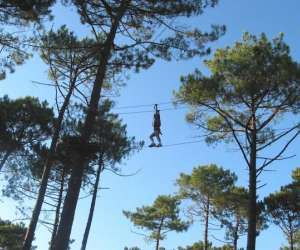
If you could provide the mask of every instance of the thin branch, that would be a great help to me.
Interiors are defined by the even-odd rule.
[[[284,132],[279,135],[274,139],[268,143],[262,146],[257,148],[257,152],[262,150],[266,148],[267,147],[271,146],[271,145],[279,140],[290,133],[294,130],[298,128],[299,128],[300,124],[299,122],[298,124],[291,128],[285,132]]]
[[[286,150],[291,143],[295,140],[300,133],[300,129],[285,145],[282,149],[276,156],[265,163],[259,168],[258,169],[258,170],[263,169],[269,165],[273,162],[279,159]]]
[[[129,177],[137,175],[141,170],[142,169],[139,169],[136,171],[130,174],[121,174],[117,172],[119,171],[114,170],[111,168],[107,168],[105,167],[104,169],[109,171],[119,176],[124,177]]]

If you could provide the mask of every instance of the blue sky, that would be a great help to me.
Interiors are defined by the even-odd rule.
[[[87,249],[92,250],[121,250],[126,246],[139,246],[143,250],[153,249],[153,245],[145,242],[143,238],[131,232],[134,228],[130,222],[122,215],[122,210],[132,210],[139,206],[151,204],[156,197],[161,194],[168,194],[176,192],[175,181],[180,172],[190,173],[194,166],[215,163],[236,172],[239,178],[238,184],[247,186],[247,176],[246,167],[241,155],[236,150],[235,145],[225,145],[221,144],[215,147],[209,147],[204,142],[154,149],[146,148],[139,153],[133,156],[122,165],[123,173],[131,173],[141,169],[137,175],[127,178],[116,176],[110,173],[103,173],[101,186],[111,188],[103,191],[98,200]],[[208,29],[210,24],[225,24],[228,32],[220,40],[210,45],[213,49],[229,46],[241,38],[243,32],[248,31],[254,34],[266,33],[270,39],[281,32],[285,32],[285,40],[290,46],[292,55],[295,60],[300,61],[300,31],[299,27],[300,19],[299,11],[300,7],[300,2],[296,0],[283,1],[279,0],[221,0],[219,5],[215,9],[210,9],[201,17],[190,20],[191,24]],[[199,68],[205,72],[202,62],[203,58],[169,63],[158,61],[151,69],[135,74],[130,74],[130,79],[126,82],[127,86],[120,90],[120,96],[115,100],[118,107],[136,105],[169,102],[173,97],[172,92],[180,86],[179,77]],[[35,85],[31,80],[47,82],[47,68],[36,55],[24,65],[18,68],[14,74],[8,76],[6,80],[0,83],[0,95],[7,94],[12,98],[29,95],[37,96],[52,103],[54,96],[53,91],[47,87]],[[201,131],[196,130],[185,122],[184,118],[186,110],[181,109],[162,112],[163,144],[171,144],[194,140],[194,136],[201,135]],[[260,180],[267,185],[259,191],[260,198],[269,193],[278,190],[280,186],[289,183],[291,170],[299,165],[299,155],[293,158],[282,162],[275,163],[272,167],[275,171],[265,173]],[[151,130],[152,116],[151,112],[138,114],[122,115],[124,122],[128,124],[128,130],[129,134],[147,142]],[[168,250],[193,243],[201,239],[203,228],[199,223],[195,223],[188,232],[179,234],[170,233],[162,245]],[[71,249],[79,249],[81,241],[89,207],[90,199],[84,199],[79,201],[72,233],[72,238],[76,239]],[[257,250],[276,250],[286,242],[280,231],[272,226],[257,238]],[[66,24],[81,35],[86,33],[85,29],[80,25],[76,17],[58,5],[54,10],[54,27]],[[39,225],[35,241],[39,249],[47,250],[47,242],[50,236],[43,227]],[[2,218],[10,219],[15,217],[14,204],[6,199],[0,206],[0,213]],[[299,138],[289,149],[289,154],[295,154],[299,152],[300,142]],[[210,237],[214,235],[222,238],[222,232],[212,231]],[[245,236],[240,240],[240,247],[245,246]],[[151,110],[151,107],[128,111]],[[167,108],[171,106],[161,106]]]

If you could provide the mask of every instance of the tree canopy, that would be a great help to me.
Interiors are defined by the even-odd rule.
[[[1,135],[0,142],[0,152],[1,158],[0,169],[2,169],[9,157],[13,155],[25,156],[31,150],[33,146],[45,142],[52,133],[52,126],[55,120],[53,110],[49,107],[47,102],[41,102],[36,98],[28,97],[11,100],[6,96],[0,99],[0,131]]]
[[[131,220],[136,227],[150,231],[150,235],[145,235],[148,239],[156,241],[156,250],[159,250],[160,245],[159,244],[160,241],[166,238],[166,233],[172,231],[181,232],[187,230],[189,223],[184,221],[180,219],[179,214],[179,207],[180,202],[177,197],[174,197],[161,195],[157,197],[152,206],[144,206],[141,208],[137,208],[135,212],[123,211],[124,215]]]
[[[51,13],[50,7],[54,4],[56,0],[25,0],[21,1],[17,0],[0,0],[0,23],[9,24],[15,24],[19,25],[29,23],[27,22],[34,21],[39,22],[44,17]]]
[[[208,250],[209,245],[208,236],[209,219],[213,217],[214,205],[219,198],[225,193],[229,191],[234,184],[237,178],[235,174],[221,168],[214,164],[195,167],[190,175],[182,173],[180,175],[176,182],[179,187],[179,195],[184,199],[189,199],[192,201],[192,205],[188,209],[189,214],[193,217],[200,217],[202,222],[204,223],[204,250]]]

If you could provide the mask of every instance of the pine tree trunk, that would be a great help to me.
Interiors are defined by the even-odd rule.
[[[165,219],[163,216],[162,218],[158,229],[156,241],[156,245],[155,250],[159,250],[159,246],[160,242],[161,234],[162,227]]]
[[[294,246],[293,239],[291,239],[290,244],[290,250],[294,250]]]
[[[207,202],[205,210],[205,223],[204,238],[204,250],[208,250],[208,231],[209,221],[209,217],[210,201],[208,197]]]
[[[53,246],[54,246],[54,242],[57,231],[60,216],[60,212],[62,201],[63,196],[65,181],[65,168],[63,168],[61,178],[61,183],[59,193],[58,200],[56,208],[56,213],[55,217],[53,230],[51,238],[50,246],[50,250],[52,250]]]
[[[237,250],[238,234],[239,229],[239,225],[240,221],[238,217],[236,219],[236,224],[234,230],[233,237],[234,235],[233,242],[233,250]]]
[[[98,68],[92,92],[89,106],[81,137],[82,145],[87,144],[91,135],[95,118],[97,112],[100,95],[105,77],[108,62],[112,49],[117,30],[120,20],[123,16],[126,10],[127,4],[130,0],[123,0],[119,8],[117,15],[113,21],[111,28],[100,54],[100,59],[101,63]],[[63,209],[53,250],[67,250],[68,246],[73,222],[78,199],[82,181],[83,174],[87,163],[83,155],[77,154],[78,160],[76,166],[74,166],[71,175],[65,200]]]
[[[248,227],[247,249],[248,250],[255,250],[256,240],[256,223],[257,215],[256,217],[257,212],[256,203],[257,193],[256,195],[257,187],[257,182],[256,159],[256,155],[257,137],[255,127],[255,118],[253,118],[253,128],[251,132],[250,158],[249,175],[249,194]]]
[[[234,237],[233,246],[233,250],[237,250],[237,240],[239,239],[235,238]]]
[[[290,241],[289,239],[290,245],[290,250],[294,250],[294,236],[292,231],[291,229],[290,236]]]
[[[81,250],[85,250],[86,248],[87,243],[90,230],[94,213],[94,211],[96,203],[98,189],[100,178],[101,173],[103,169],[103,161],[101,158],[99,161],[99,166],[97,171],[96,178],[94,186],[93,195],[90,208],[89,214],[85,230],[83,239],[82,241]]]
[[[156,240],[156,245],[155,250],[159,250],[159,243],[160,241],[158,237]]]
[[[0,170],[1,172],[7,160],[11,153],[10,151],[7,151],[3,157],[0,163]]]
[[[48,156],[44,166],[40,187],[38,195],[31,219],[30,223],[27,230],[24,241],[22,250],[31,250],[32,243],[34,236],[35,231],[38,221],[42,206],[45,196],[52,165],[52,159],[54,155],[56,150],[56,146],[58,142],[63,121],[65,112],[68,106],[73,92],[73,88],[71,87],[68,93],[65,98],[62,106],[59,112],[58,118],[55,125],[54,132],[51,143]]]

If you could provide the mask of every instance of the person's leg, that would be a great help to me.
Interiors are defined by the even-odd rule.
[[[150,137],[151,143],[149,146],[152,147],[156,145],[153,138],[154,138],[155,134],[154,132],[150,135],[149,139]]]
[[[156,130],[155,133],[156,139],[157,137],[158,145],[156,146],[162,146],[161,141],[160,135],[160,131],[158,130]]]

